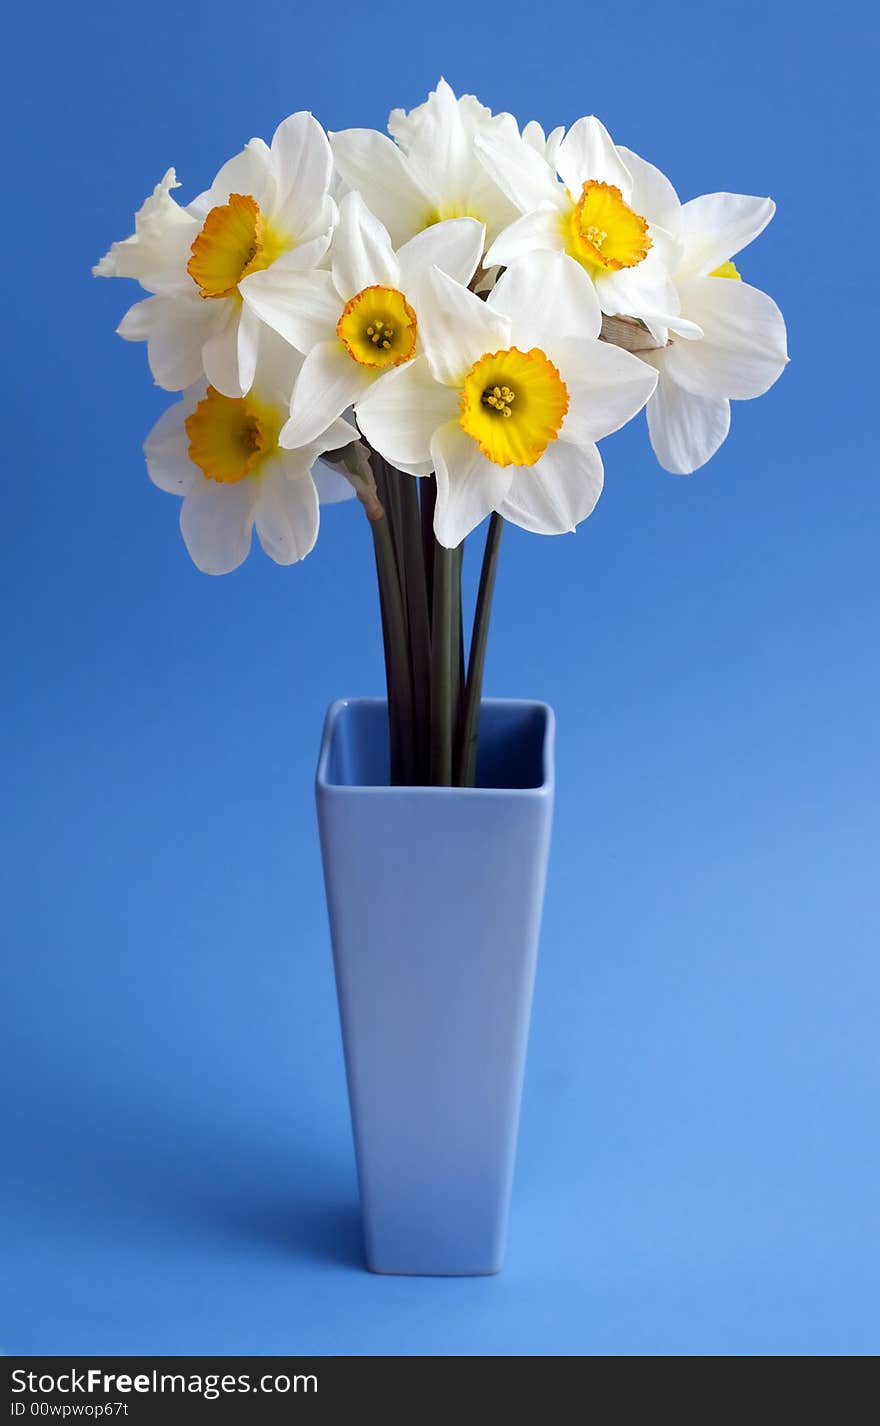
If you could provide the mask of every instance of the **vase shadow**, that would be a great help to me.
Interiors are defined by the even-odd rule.
[[[197,1156],[168,1164],[172,1171],[162,1196],[172,1216],[199,1238],[211,1234],[230,1246],[250,1244],[267,1251],[302,1261],[318,1261],[363,1271],[365,1262],[361,1217],[354,1174],[339,1153],[323,1152],[314,1145],[292,1144],[284,1148],[277,1142],[255,1142],[253,1136],[246,1146],[239,1140],[235,1151],[211,1163],[209,1184]]]
[[[284,1201],[279,1200],[274,1203],[252,1204],[239,1200],[234,1209],[217,1216],[215,1226],[223,1235],[241,1241],[257,1241],[267,1247],[303,1260],[319,1261],[364,1271],[365,1261],[361,1216],[358,1202],[343,1203],[318,1200],[306,1202]]]
[[[122,1112],[104,1091],[105,1115],[85,1120],[58,1104],[41,1106],[41,1133],[32,1139],[26,1176],[32,1178],[35,1194],[50,1192],[58,1176],[59,1153],[65,1164],[64,1196],[68,1223],[85,1235],[94,1230],[94,1205],[110,1196],[117,1214],[130,1223],[135,1236],[145,1229],[174,1246],[182,1233],[193,1243],[212,1244],[230,1251],[249,1249],[303,1262],[319,1262],[364,1271],[365,1259],[356,1179],[351,1151],[344,1140],[280,1133],[268,1118],[261,1122],[235,1116],[206,1122],[183,1104],[144,1098],[129,1087]]]

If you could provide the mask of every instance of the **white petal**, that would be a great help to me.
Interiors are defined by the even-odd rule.
[[[421,356],[394,369],[376,383],[357,408],[358,425],[369,443],[397,468],[417,466],[429,461],[431,456],[431,440],[436,429],[454,417],[458,409],[458,392],[433,379],[426,357]]]
[[[296,239],[312,229],[316,210],[320,209],[329,189],[332,171],[332,156],[328,140],[321,126],[310,113],[302,111],[288,117],[276,129],[271,146],[271,156],[276,178],[276,192],[273,215],[280,227]]]
[[[197,479],[203,478],[200,471],[188,457],[189,441],[184,424],[201,397],[204,388],[200,386],[165,411],[155,423],[144,444],[144,451],[150,479],[159,489],[185,497]]]
[[[562,430],[564,439],[589,445],[620,428],[644,406],[655,388],[657,377],[654,368],[623,349],[606,342],[569,338],[558,346],[560,369],[569,391],[569,408]]]
[[[330,273],[317,270],[306,273],[290,269],[282,257],[267,269],[250,275],[240,284],[240,292],[244,302],[260,319],[301,352],[307,353],[318,343],[329,339],[334,334],[343,306]]]
[[[419,288],[430,268],[435,265],[458,283],[468,286],[480,261],[483,249],[485,233],[484,225],[467,217],[442,221],[422,231],[401,247],[396,255],[399,263],[401,289],[418,308],[417,301]]]
[[[467,190],[460,194],[451,192],[441,204],[439,211],[446,217],[469,215],[484,223],[486,227],[487,241],[492,241],[506,227],[517,218],[518,211],[480,165]]]
[[[652,329],[657,321],[663,321],[678,314],[680,305],[678,292],[662,259],[662,247],[652,247],[644,260],[634,267],[601,274],[596,278],[596,290],[602,310],[610,315],[623,314],[651,321]],[[652,235],[656,235],[658,230],[652,228]]]
[[[355,497],[356,492],[350,481],[334,466],[322,459],[318,459],[313,466],[311,473],[321,505],[341,503]]]
[[[498,280],[486,304],[510,318],[512,339],[523,351],[536,346],[550,355],[561,339],[571,336],[597,338],[601,327],[601,312],[593,283],[582,267],[564,253],[535,253],[528,258],[521,259],[509,266]]]
[[[118,335],[128,341],[147,341],[154,330],[163,321],[163,315],[174,305],[169,299],[151,296],[132,305],[123,316],[116,330]]]
[[[580,196],[584,182],[591,180],[613,184],[620,188],[624,200],[628,201],[631,189],[630,175],[607,130],[594,115],[578,120],[567,132],[559,147],[556,158],[557,170],[571,197],[576,202]]]
[[[552,535],[572,532],[580,522],[592,513],[603,487],[603,466],[598,450],[592,443],[579,448],[561,439],[552,443],[534,467],[515,467],[509,491],[499,511],[504,518],[534,533]]]
[[[250,282],[254,276],[261,276],[264,271],[272,271],[280,265],[281,271],[292,272],[307,272],[319,266],[327,253],[333,235],[329,226],[316,236],[300,243],[283,253],[270,267],[248,277],[239,285],[239,290],[243,292],[244,284]]]
[[[437,499],[434,524],[436,539],[446,548],[456,548],[485,517],[503,503],[512,480],[512,468],[497,465],[486,458],[475,441],[465,433],[457,419],[449,422],[436,431],[430,445],[437,479]]]
[[[354,360],[335,336],[331,341],[321,343],[310,351],[305,360],[293,390],[290,418],[280,434],[280,443],[287,448],[303,446],[314,440],[366,392],[375,381],[375,371]]]
[[[702,328],[696,323],[678,315],[673,317],[668,316],[664,319],[669,330],[673,335],[677,334],[686,340],[698,340],[702,338],[703,334]]]
[[[522,127],[522,140],[538,152],[543,155],[545,151],[546,139],[544,129],[538,121],[530,120]]]
[[[446,80],[441,78],[427,100],[407,113],[401,109],[392,110],[388,120],[388,130],[406,153],[410,151],[433,118],[436,125],[438,111],[442,111],[444,104],[455,105],[461,122],[467,134],[472,136],[489,126],[499,123],[516,131],[516,122],[510,114],[502,114],[493,116],[491,110],[473,95],[464,95],[458,98]]]
[[[421,478],[433,474],[433,462],[429,455],[428,461],[411,463],[401,462],[396,463],[396,468],[405,473],[417,478]]]
[[[226,205],[232,192],[252,196],[263,212],[273,212],[276,187],[273,167],[269,148],[262,139],[254,138],[246,145],[245,149],[226,162],[220,170],[211,186],[188,205],[188,212],[203,221],[213,207]]]
[[[235,398],[244,394],[239,371],[238,354],[238,336],[243,305],[230,299],[209,299],[222,311],[223,323],[205,342],[202,351],[202,358],[205,374],[209,382],[223,395]]]
[[[563,252],[565,248],[565,237],[563,231],[564,216],[557,207],[545,204],[541,208],[518,219],[502,231],[489,248],[484,259],[484,267],[508,266],[515,261],[534,252],[545,251]]]
[[[307,214],[302,215],[303,227],[298,237],[295,248],[291,251],[301,252],[305,249],[311,254],[316,250],[312,245],[319,239],[323,239],[323,245],[320,250],[321,257],[328,247],[338,220],[338,209],[333,197],[328,193],[312,208],[310,220]],[[300,266],[304,268],[312,262],[311,256],[308,263],[304,256]],[[335,174],[332,181],[336,182]]]
[[[432,207],[431,200],[414,178],[401,151],[388,137],[370,129],[349,129],[331,135],[331,144],[337,168],[345,182],[362,194],[369,208],[387,228],[396,247],[428,224]]]
[[[418,108],[424,106],[417,106],[415,110],[408,112],[399,106],[390,111],[386,128],[389,133],[403,152],[407,152],[409,145],[409,140],[414,127],[411,121],[412,117],[417,114]]]
[[[351,192],[341,200],[339,224],[334,234],[331,254],[333,280],[344,303],[368,286],[377,285],[398,288],[400,280],[400,271],[386,227],[368,210],[359,192]]]
[[[184,500],[180,517],[180,526],[187,549],[196,566],[205,573],[216,575],[231,572],[243,562],[249,552],[253,522],[253,507],[259,482],[249,479],[227,484],[201,478],[195,482]]]
[[[551,131],[546,140],[545,151],[548,163],[552,164],[555,169],[558,156],[558,151],[565,134],[565,125],[559,125]]]
[[[435,267],[427,274],[420,297],[419,329],[432,372],[436,379],[450,386],[460,386],[469,369],[482,355],[510,345],[510,324],[506,318],[491,309],[480,299]]]
[[[730,403],[726,400],[695,396],[683,390],[664,372],[661,366],[658,386],[647,407],[647,420],[651,443],[660,465],[670,473],[689,474],[707,462],[727,437],[730,423]]]
[[[171,197],[171,189],[178,187],[175,170],[171,167],[135,215],[135,233],[127,239],[113,244],[110,250],[93,269],[94,275],[107,277],[116,276],[133,278],[149,291],[165,293],[188,290],[192,285],[192,280],[186,270],[192,244],[199,231],[199,223]]]
[[[680,287],[683,309],[688,318],[698,323],[704,333],[702,341],[675,341],[665,352],[665,368],[677,383],[694,394],[714,398],[749,399],[763,394],[777,379],[787,363],[785,324],[780,310],[767,294],[734,278],[694,278]]]
[[[708,274],[733,257],[761,233],[775,213],[775,205],[771,199],[738,194],[714,193],[693,199],[683,205],[680,214],[678,235],[684,246],[684,254],[678,274],[680,278]]]
[[[476,137],[474,144],[477,155],[490,177],[520,212],[526,213],[547,203],[557,208],[565,197],[553,170],[543,152],[539,152],[525,139],[494,132],[484,132]]]
[[[314,548],[319,528],[319,501],[314,483],[308,474],[290,478],[285,472],[282,460],[278,457],[265,465],[259,483],[259,490],[254,509],[254,517],[258,536],[265,552],[279,565],[289,565],[302,559]]]
[[[258,359],[252,388],[260,400],[272,403],[288,414],[293,386],[305,359],[292,345],[266,325],[262,323],[259,334]]]
[[[246,305],[242,303],[237,338],[237,353],[239,380],[243,395],[251,389],[257,366],[260,335],[262,329],[259,317]]]
[[[217,323],[224,315],[217,305],[203,301],[200,297],[187,298],[156,295],[135,304],[124,316],[117,330],[125,340],[147,340],[148,356],[151,372],[157,384],[167,390],[178,391],[190,386],[200,378],[203,372],[202,348]]]
[[[656,167],[626,147],[618,145],[617,152],[630,174],[632,182],[630,203],[632,207],[653,225],[659,225],[676,233],[681,205],[675,189],[669,179]]]
[[[313,459],[324,452],[340,449],[359,439],[360,434],[357,428],[350,420],[343,416],[334,421],[317,437],[312,449]]]
[[[464,121],[462,111],[454,92],[446,81],[442,79],[424,104],[419,107],[418,121],[409,125],[407,152],[409,168],[426,192],[436,192],[439,177],[445,192],[463,192],[467,188],[473,163],[473,131]]]
[[[492,237],[516,216],[517,210],[501,190],[480,161],[474,147],[475,138],[490,132],[509,135],[518,144],[519,138],[516,121],[511,114],[492,115],[490,110],[471,94],[457,98],[448,84],[441,80],[426,102],[407,114],[395,110],[389,120],[389,128],[405,153],[408,170],[421,189],[430,198],[429,217],[423,217],[417,227],[423,227],[433,219],[469,215],[485,223]]]

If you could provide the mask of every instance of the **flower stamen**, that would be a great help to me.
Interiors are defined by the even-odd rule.
[[[497,386],[484,391],[482,399],[485,403],[500,412],[504,416],[509,418],[512,414],[511,405],[515,399],[515,392],[505,385],[501,387]]]

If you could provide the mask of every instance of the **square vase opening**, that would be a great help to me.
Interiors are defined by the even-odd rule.
[[[486,699],[481,708],[475,788],[503,790],[548,789],[552,776],[554,718],[552,710],[547,704],[523,700]],[[362,698],[336,701],[328,711],[318,769],[318,787],[389,787],[389,736],[387,702],[383,699]],[[432,789],[441,792],[456,789]]]

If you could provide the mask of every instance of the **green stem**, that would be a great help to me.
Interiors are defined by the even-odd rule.
[[[458,771],[458,785],[473,786],[475,782],[481,700],[491,609],[498,564],[503,521],[499,514],[493,512],[489,525],[481,570],[471,643],[463,711],[460,760]]]
[[[391,782],[397,784],[412,784],[414,773],[413,725],[413,700],[404,606],[389,521],[384,515],[370,521],[373,536],[385,641],[391,759]]]
[[[402,544],[404,552],[403,584],[405,595],[413,693],[414,719],[415,781],[423,785],[428,780],[430,767],[431,636],[428,593],[425,573],[417,480],[406,474],[399,474],[399,481]]]
[[[436,543],[434,552],[431,690],[431,730],[430,773],[432,785],[452,785],[452,763],[454,719],[453,688],[453,647],[454,577],[457,554]]]
[[[453,723],[452,759],[453,781],[459,764],[464,712],[463,696],[465,687],[463,615],[462,608],[462,574],[464,550],[464,540],[455,551],[452,572],[451,657],[451,700]]]
[[[433,597],[433,584],[435,539],[433,529],[437,489],[435,476],[432,474],[419,479],[419,486],[423,555],[426,584],[426,591],[430,614]]]
[[[392,785],[399,784],[401,777],[401,758],[400,731],[393,685],[393,666],[389,630],[387,602],[384,596],[382,575],[374,535],[374,552],[376,556],[377,579],[382,631],[389,728],[389,775]]]
[[[379,489],[384,491],[385,506],[389,517],[394,550],[398,569],[400,586],[403,592],[406,588],[406,549],[402,510],[401,481],[413,478],[404,476],[377,454],[375,458],[382,471],[382,483]]]

